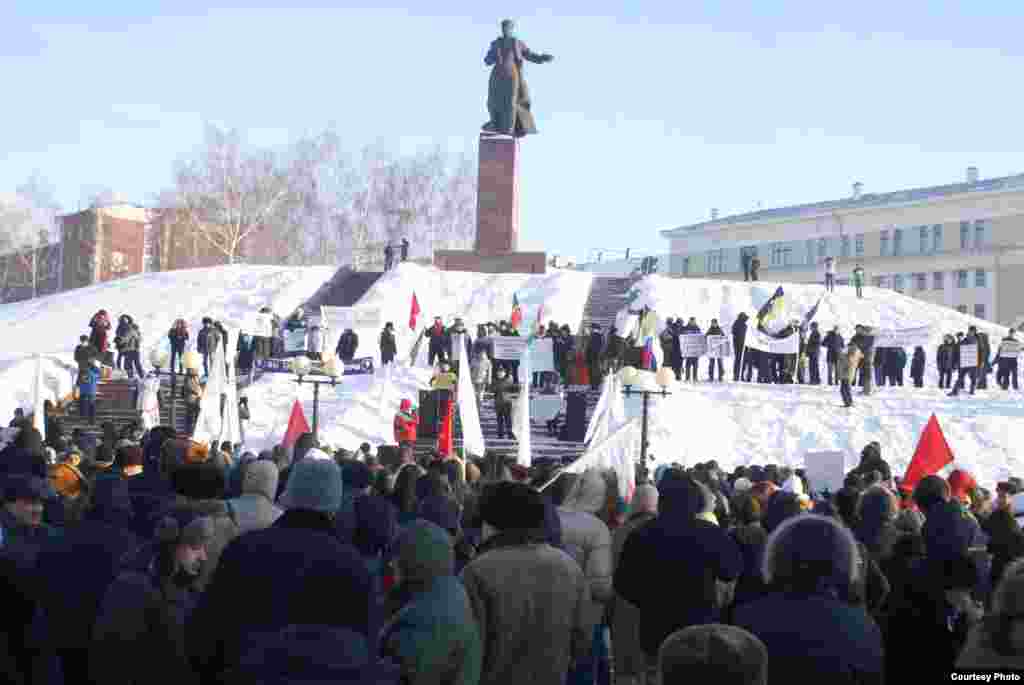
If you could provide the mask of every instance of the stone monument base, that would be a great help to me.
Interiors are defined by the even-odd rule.
[[[496,274],[505,273],[546,274],[547,260],[545,252],[511,252],[495,255],[484,255],[472,251],[450,250],[439,250],[434,252],[434,265],[438,268],[445,271],[461,271]]]

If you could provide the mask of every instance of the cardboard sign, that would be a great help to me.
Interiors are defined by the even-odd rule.
[[[845,453],[838,451],[832,450],[828,451],[808,451],[804,458],[804,470],[812,492],[820,493],[826,490],[833,494],[842,489],[845,479]]]
[[[678,336],[681,351],[681,355],[684,359],[687,358],[704,356],[707,350],[706,339],[704,334],[696,333],[686,333]]]
[[[284,330],[284,348],[287,353],[302,352],[306,352],[306,338],[307,328],[305,326],[290,330]]]
[[[489,339],[492,341],[494,350],[494,359],[501,360],[517,361],[522,357],[522,353],[526,345],[527,338],[519,336],[495,336]]]
[[[960,348],[960,368],[968,368],[977,367],[979,361],[977,345],[962,345]]]
[[[723,335],[715,335],[713,336],[707,336],[707,356],[711,359],[721,359],[733,357],[732,341],[730,337]]]
[[[744,346],[754,349],[769,353],[780,354],[797,354],[799,351],[799,336],[795,333],[783,339],[775,339],[763,334],[755,328],[750,328],[748,331]]]
[[[293,373],[291,369],[291,359],[271,359],[255,359],[255,367],[266,373]],[[361,357],[345,363],[343,375],[368,375],[374,373],[373,357]],[[314,361],[311,365],[309,375],[324,375],[320,363]]]

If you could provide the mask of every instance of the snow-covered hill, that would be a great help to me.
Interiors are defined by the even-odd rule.
[[[921,432],[932,413],[936,413],[960,467],[973,471],[982,483],[992,486],[1011,473],[1024,474],[1024,462],[1017,453],[1024,440],[1024,395],[992,388],[971,397],[950,398],[937,389],[936,350],[944,334],[965,331],[972,324],[989,334],[995,347],[1008,330],[946,308],[933,306],[890,291],[866,287],[863,299],[857,299],[852,288],[839,287],[823,301],[815,318],[823,332],[837,325],[847,340],[858,323],[891,329],[931,327],[925,388],[913,389],[908,378],[903,388],[882,388],[868,399],[855,394],[855,407],[844,409],[835,387],[775,386],[735,383],[682,385],[672,388],[672,397],[654,400],[652,451],[659,460],[690,464],[715,458],[727,470],[741,464],[777,463],[801,466],[807,451],[837,449],[847,453],[848,468],[855,465],[862,446],[877,439],[896,474],[905,470]],[[663,323],[665,317],[695,316],[703,330],[716,317],[727,332],[740,311],[752,317],[780,284],[676,279],[652,276],[636,284],[639,294],[632,307],[650,306]],[[823,295],[822,286],[783,284],[789,316],[800,317]],[[701,378],[707,378],[707,360],[702,361]],[[638,413],[637,402],[631,402],[632,413]],[[731,365],[725,373],[731,379]]]

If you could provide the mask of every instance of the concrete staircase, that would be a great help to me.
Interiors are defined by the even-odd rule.
[[[596,323],[600,325],[603,333],[607,334],[608,330],[615,324],[616,317],[619,311],[626,307],[628,293],[633,284],[637,282],[638,277],[610,277],[594,276],[579,331],[579,335],[589,335],[591,324]]]
[[[346,265],[340,268],[331,279],[323,284],[303,306],[306,312],[311,313],[317,310],[321,306],[330,306],[347,307],[355,305],[383,274],[383,272],[367,271],[355,271]]]

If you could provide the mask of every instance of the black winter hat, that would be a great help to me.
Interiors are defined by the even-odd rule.
[[[683,629],[669,635],[660,647],[658,656],[659,670],[665,682],[713,682],[717,685],[765,685],[767,681],[768,652],[764,643],[754,635],[739,627],[720,624],[704,624]]]
[[[767,584],[793,585],[804,588],[825,586],[840,590],[848,589],[851,584],[858,580],[862,561],[859,548],[851,531],[834,519],[812,514],[789,518],[772,532],[765,544],[762,563],[762,575]]]
[[[479,501],[479,509],[482,520],[500,530],[531,530],[543,528],[545,520],[545,506],[541,494],[526,484],[505,481],[487,485],[481,494]]]
[[[189,499],[200,500],[221,499],[224,495],[226,482],[223,471],[213,462],[205,462],[194,464],[185,464],[175,469],[171,477],[172,486],[175,493]]]

